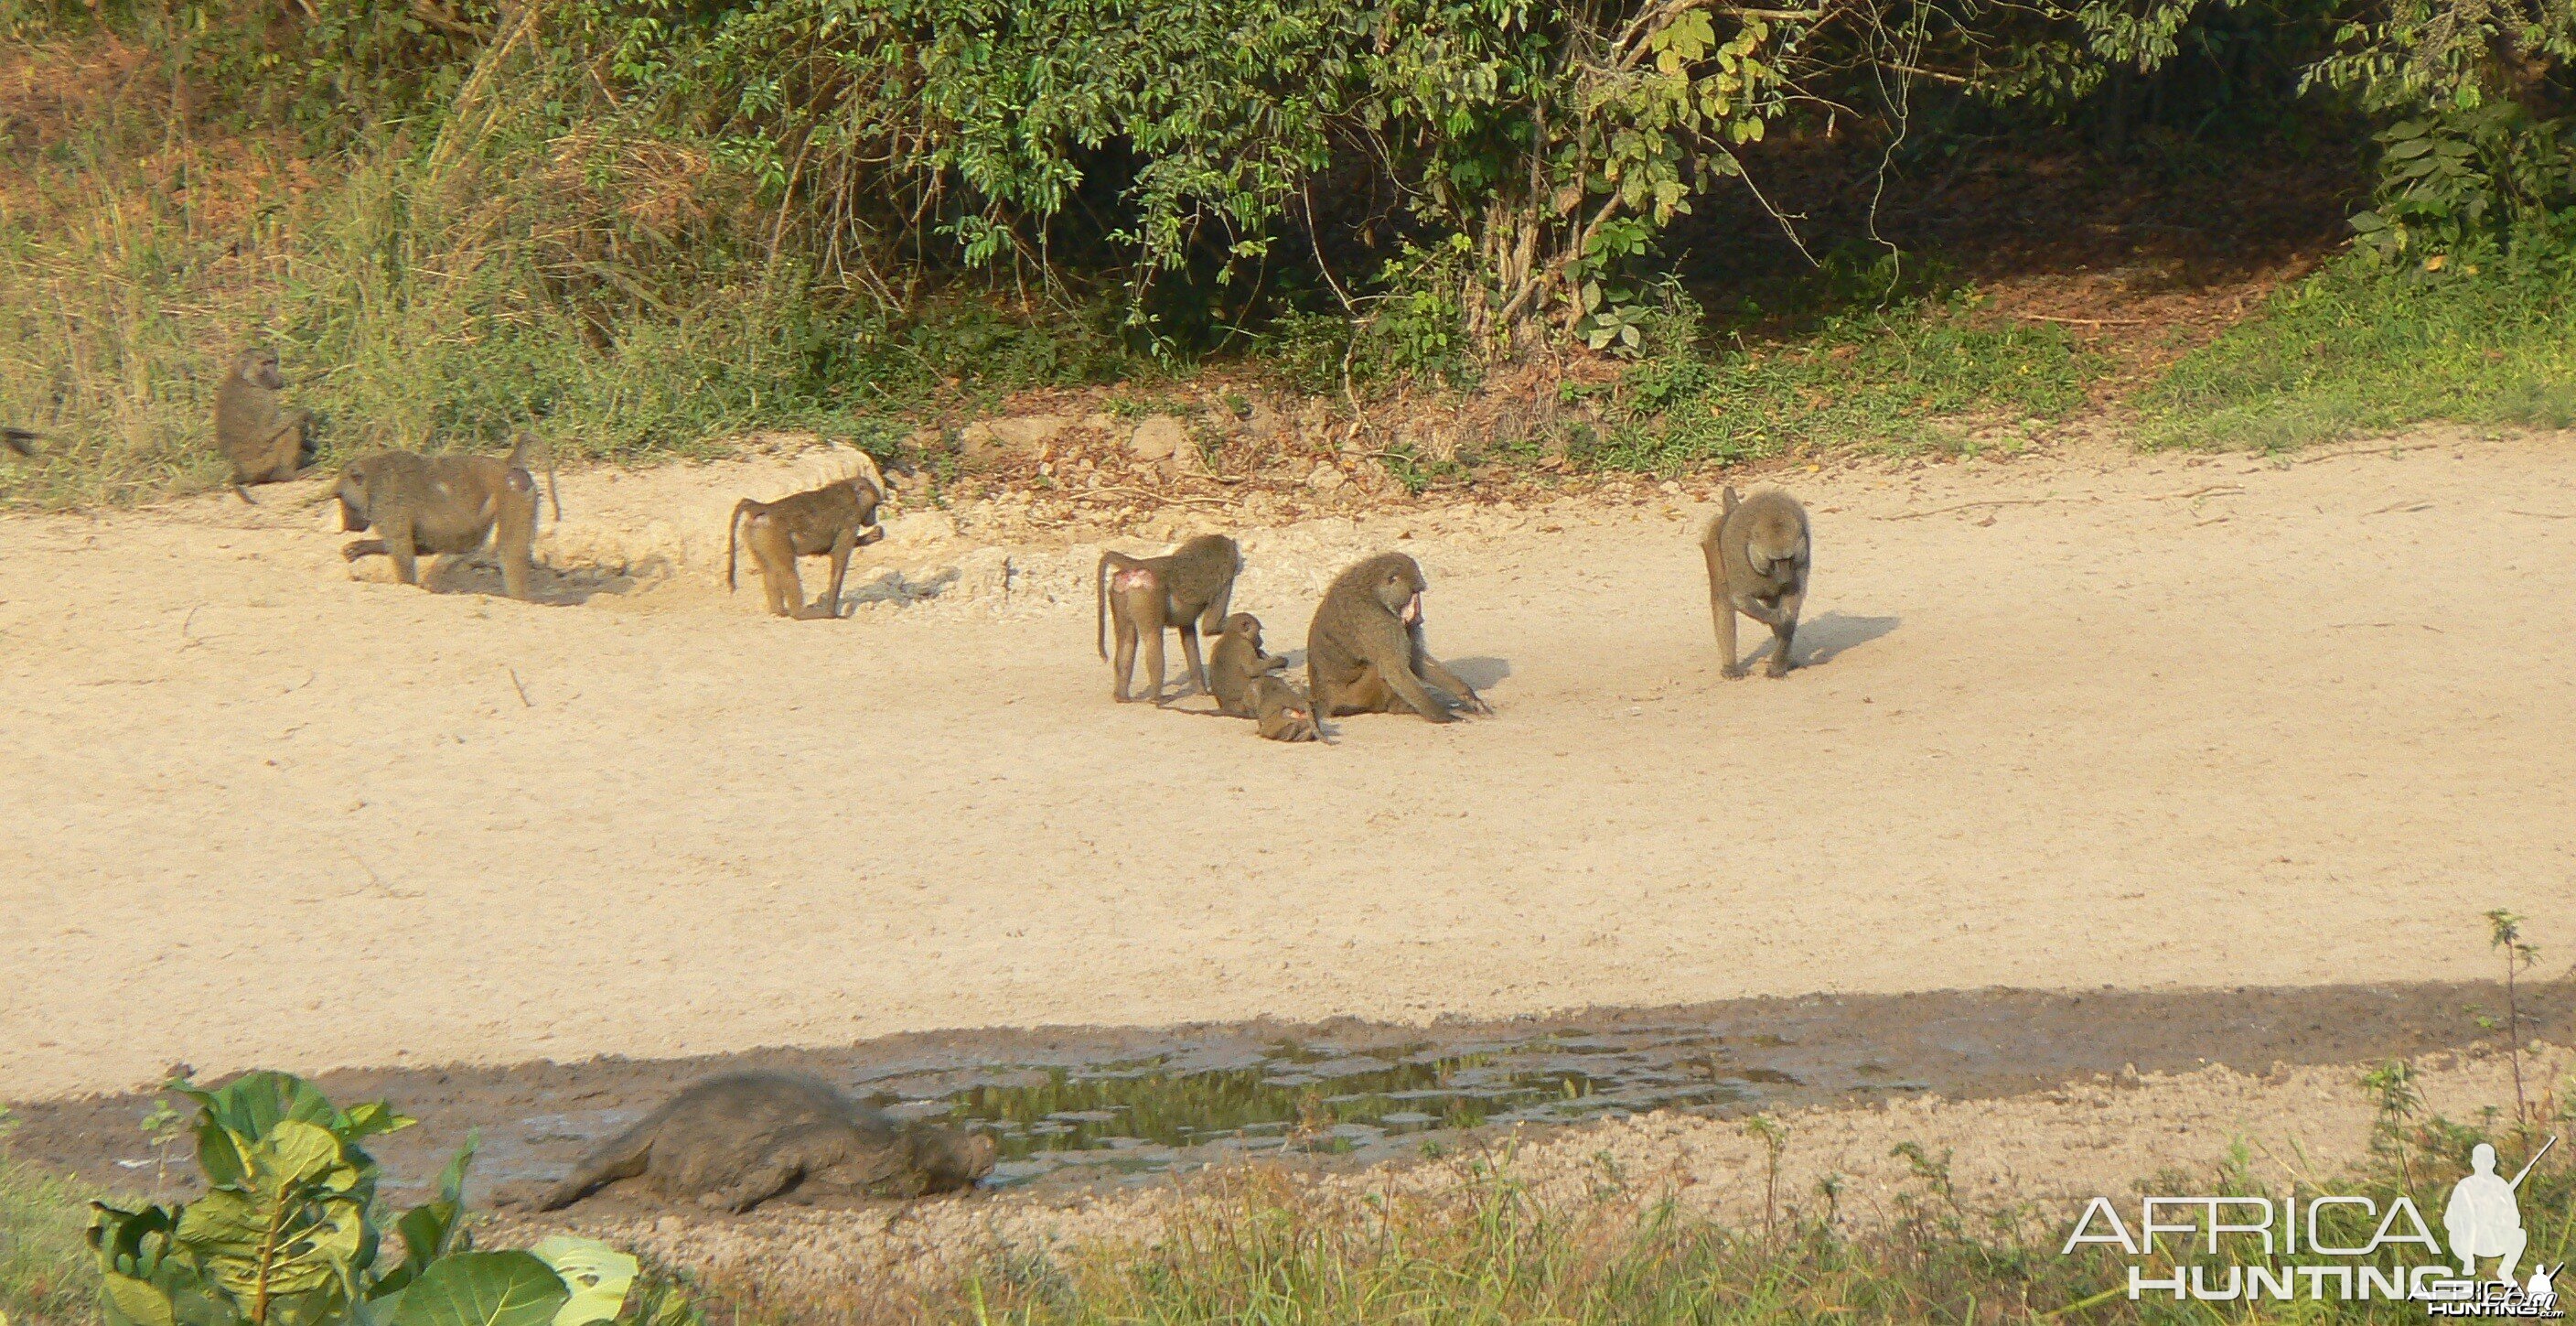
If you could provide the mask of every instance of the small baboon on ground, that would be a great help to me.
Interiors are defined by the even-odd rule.
[[[1095,587],[1096,632],[1101,658],[1109,659],[1108,626],[1114,617],[1117,640],[1114,693],[1120,703],[1128,702],[1139,642],[1143,644],[1147,674],[1153,683],[1145,698],[1163,703],[1164,655],[1162,632],[1168,627],[1178,632],[1191,680],[1203,694],[1210,690],[1210,680],[1200,654],[1199,634],[1216,634],[1227,613],[1234,581],[1243,563],[1236,541],[1220,534],[1195,537],[1163,557],[1139,558],[1112,551],[1101,554]]]
[[[1773,629],[1775,645],[1765,673],[1779,679],[1790,669],[1792,643],[1807,586],[1811,556],[1809,522],[1803,507],[1782,489],[1764,488],[1741,500],[1731,485],[1723,490],[1721,512],[1709,522],[1700,539],[1709,580],[1710,605],[1725,678],[1744,677],[1746,670],[1738,660],[1736,616],[1739,612]]]
[[[244,502],[252,502],[246,485],[286,481],[295,477],[315,456],[307,412],[280,408],[278,394],[286,384],[280,372],[278,354],[273,348],[256,344],[241,350],[216,390],[214,423],[217,447],[231,463],[233,489]]]
[[[868,473],[862,473],[767,503],[745,498],[737,504],[729,524],[727,583],[729,592],[736,588],[737,553],[747,539],[762,579],[770,612],[799,620],[837,618],[848,565],[854,549],[880,541],[886,534],[878,518],[884,491]],[[831,574],[826,596],[809,607],[804,601],[796,561],[799,556],[830,556]]]
[[[353,541],[342,549],[347,560],[380,554],[392,556],[401,583],[418,585],[417,558],[423,554],[472,554],[491,542],[510,598],[528,599],[532,546],[539,508],[533,477],[523,463],[533,439],[522,431],[508,456],[426,456],[400,451],[378,452],[347,463],[334,492],[346,531],[374,530],[379,537]],[[548,487],[552,494],[554,475],[550,460]]]
[[[1346,714],[1411,711],[1434,723],[1452,721],[1451,705],[1427,691],[1426,683],[1449,693],[1466,711],[1483,714],[1492,710],[1472,688],[1427,652],[1421,599],[1427,585],[1418,564],[1408,554],[1387,553],[1366,559],[1342,573],[1328,588],[1310,627],[1307,663],[1314,718],[1325,719]]]
[[[748,1073],[705,1079],[582,1157],[567,1177],[537,1199],[538,1210],[557,1210],[614,1181],[641,1176],[647,1187],[668,1199],[691,1199],[706,1207],[740,1213],[781,1194],[908,1198],[969,1187],[991,1171],[999,1152],[993,1138],[924,1123],[903,1123],[849,1098],[824,1081],[796,1074]]]
[[[1209,655],[1209,675],[1212,692],[1222,712],[1235,717],[1255,717],[1251,691],[1256,679],[1289,666],[1286,657],[1264,654],[1260,619],[1249,613],[1236,613],[1225,618],[1222,631]]]
[[[1312,706],[1304,693],[1277,675],[1266,673],[1255,678],[1250,685],[1249,701],[1259,734],[1266,739],[1290,742],[1320,741],[1321,737]]]

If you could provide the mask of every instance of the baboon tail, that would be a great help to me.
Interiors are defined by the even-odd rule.
[[[544,1212],[562,1208],[609,1183],[643,1174],[660,1120],[659,1114],[650,1116],[582,1156],[569,1175],[539,1198],[535,1208]]]
[[[1105,611],[1106,583],[1114,554],[1104,553],[1098,565],[1095,580],[1095,622],[1096,644],[1100,658],[1105,662],[1109,657],[1106,645],[1106,615]]]
[[[1726,614],[1733,610],[1727,596],[1725,578],[1719,543],[1717,538],[1718,524],[1713,520],[1707,535],[1702,544],[1709,583],[1709,595],[1713,635],[1723,645],[1726,625]]]
[[[746,498],[739,501],[729,521],[727,579],[728,591],[733,592],[736,587],[736,571],[740,525],[747,511],[756,508],[758,504],[754,500]]]
[[[232,490],[245,504],[258,505],[256,499],[251,496],[245,485],[237,481],[232,484]]]
[[[1722,492],[1722,514],[1732,513],[1739,504],[1739,498],[1736,490],[1731,484],[1723,487]]]

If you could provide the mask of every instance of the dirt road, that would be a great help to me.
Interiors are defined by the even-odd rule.
[[[130,1086],[182,1058],[205,1070],[694,1053],[940,1027],[1352,1015],[1405,1019],[1837,990],[2291,985],[2493,976],[2480,911],[2511,906],[2560,962],[2576,940],[2576,645],[2576,436],[2494,442],[2431,436],[2298,462],[2097,456],[1789,475],[1815,513],[1818,553],[1801,669],[1783,682],[1718,680],[1693,536],[1705,494],[1503,513],[1423,512],[1254,533],[1238,601],[1292,648],[1323,579],[1365,550],[1407,547],[1429,568],[1431,643],[1497,705],[1486,722],[1348,719],[1331,748],[1263,744],[1243,724],[1110,704],[1075,547],[973,552],[940,516],[912,516],[853,576],[873,604],[845,623],[775,622],[719,587],[723,509],[786,488],[783,462],[567,476],[551,606],[355,581],[290,488],[246,509],[227,495],[131,515],[0,519],[0,929],[0,1098]]]

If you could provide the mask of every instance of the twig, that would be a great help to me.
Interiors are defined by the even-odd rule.
[[[2305,464],[2340,458],[2359,456],[2391,456],[2407,452],[2435,449],[2461,445],[2458,441],[2345,449],[2340,451],[2298,456],[2290,461],[2294,464]]]
[[[2402,500],[2365,513],[2365,515],[2373,515],[2391,513],[2406,513],[2430,509],[2435,504],[2428,502],[2411,502]]]
[[[1083,495],[1106,494],[1126,496],[1162,503],[1198,505],[1227,510],[1231,504],[1223,499],[1174,494],[1166,495],[1120,485],[1105,485],[1100,488],[1089,490]]]
[[[2533,518],[2556,520],[2576,519],[2576,513],[2557,513],[2508,509],[2508,514]]]
[[[524,707],[532,709],[533,705],[514,667],[508,667],[504,665],[522,702]]]
[[[2208,486],[2187,492],[2149,496],[2143,499],[2149,501],[2188,500],[2211,495],[2228,495],[2243,494],[2243,486],[2230,484]]]
[[[2401,623],[2381,621],[2377,622],[2359,622],[2335,624],[2329,629],[2378,628],[2396,629],[2408,625],[2414,625],[2420,628],[2437,634],[2444,633],[2440,628],[2424,623]]]
[[[1876,517],[1888,521],[1919,519],[1935,515],[1992,507],[2034,505],[2077,500],[2072,498],[2044,497],[2046,498],[2002,499],[1970,502],[1947,507]]]
[[[2023,313],[2013,315],[2023,319],[2050,323],[2081,326],[2137,326],[2148,325],[2149,319],[2099,319]]]

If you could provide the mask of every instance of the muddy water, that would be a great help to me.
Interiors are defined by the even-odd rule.
[[[587,1144],[640,1116],[685,1082],[715,1072],[776,1067],[817,1073],[897,1113],[991,1132],[1003,1147],[995,1186],[1121,1182],[1246,1154],[1366,1164],[1456,1145],[1506,1125],[1555,1126],[1609,1114],[1664,1109],[1726,1114],[1934,1092],[1953,1098],[2018,1094],[2101,1073],[2183,1071],[2214,1062],[2258,1072],[2278,1063],[2338,1063],[2464,1046],[2482,1035],[2475,1012],[2503,1007],[2499,986],[2445,984],[2167,992],[1964,992],[1747,1001],[1488,1023],[1395,1027],[1359,1022],[962,1032],[891,1037],[835,1049],[768,1050],[676,1060],[337,1071],[317,1079],[336,1101],[388,1098],[422,1124],[372,1144],[398,1188],[424,1181],[471,1128],[481,1140],[475,1172],[487,1192],[554,1179]],[[152,1100],[136,1095],[18,1104],[17,1156],[123,1190],[177,1182],[190,1166],[181,1147],[164,1164],[139,1126]],[[2566,1034],[2576,1001],[2564,985],[2522,994],[2539,1035]]]

